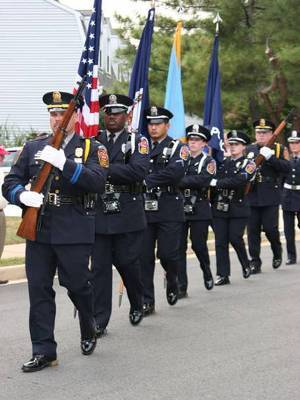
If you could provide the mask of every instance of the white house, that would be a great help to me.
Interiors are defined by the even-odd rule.
[[[42,102],[42,97],[45,92],[53,90],[72,91],[85,38],[85,31],[89,18],[89,13],[80,12],[53,0],[0,0],[0,84],[1,92],[0,125],[14,126],[24,130],[32,128],[39,131],[49,131],[47,110]],[[107,85],[114,79],[118,77],[113,62],[115,48],[112,44],[115,38],[108,20],[103,17],[102,26],[101,51],[101,69],[105,74],[105,78],[100,78],[102,86],[105,79]]]

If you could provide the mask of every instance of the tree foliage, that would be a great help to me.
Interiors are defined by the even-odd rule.
[[[187,0],[182,2],[175,0],[162,0],[156,2],[159,6],[156,13],[155,31],[153,37],[150,71],[150,89],[151,103],[162,104],[164,100],[166,80],[171,48],[176,25],[176,20],[162,16],[159,12],[162,5],[176,11],[181,3],[183,12],[177,16],[184,19],[184,31],[182,39],[182,76],[185,105],[186,111],[202,117],[203,113],[205,90],[215,29],[212,19],[218,10],[223,20],[220,26],[220,41],[219,58],[222,81],[222,96],[225,124],[226,128],[249,128],[252,120],[262,115],[274,118],[283,116],[292,105],[300,107],[299,101],[300,79],[300,55],[299,38],[300,15],[298,11],[299,0]],[[134,59],[137,43],[145,22],[145,15],[136,20],[119,16],[120,27],[119,32],[126,46],[119,51],[119,56],[130,70]],[[282,94],[276,89],[276,83],[280,82],[280,76],[283,77],[282,83],[286,91],[286,98],[281,108],[276,109]],[[276,70],[266,54],[266,44],[271,48],[278,61]],[[269,100],[274,110],[274,116],[270,111],[261,93],[268,93]],[[128,83],[123,83],[117,88],[128,91]],[[203,19],[203,12],[207,13]]]

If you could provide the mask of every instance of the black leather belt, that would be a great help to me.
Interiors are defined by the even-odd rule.
[[[48,193],[47,202],[47,204],[58,207],[62,205],[75,203],[75,201],[77,200],[70,196],[62,196],[58,194],[54,193]]]
[[[170,193],[179,193],[181,192],[179,188],[171,186],[163,186],[161,187],[156,187],[152,189],[153,192]]]
[[[107,183],[105,186],[105,194],[122,193],[141,193],[143,192],[143,188],[142,185],[115,185]]]
[[[185,198],[186,197],[196,196],[197,198],[206,199],[208,198],[208,189],[204,188],[206,189],[197,190],[193,189],[190,189],[186,188],[188,189],[183,189],[182,192]]]

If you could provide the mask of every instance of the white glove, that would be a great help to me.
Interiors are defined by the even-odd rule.
[[[268,147],[267,146],[263,146],[260,150],[260,154],[267,160],[269,160],[274,153],[274,151]]]
[[[39,193],[31,191],[23,191],[20,195],[20,202],[27,206],[31,207],[35,207],[38,208],[42,205],[44,196],[42,193]]]
[[[217,179],[212,179],[210,183],[210,186],[215,187],[217,183]]]
[[[39,159],[40,157],[40,159],[49,163],[56,167],[62,171],[65,163],[66,161],[66,157],[64,153],[63,149],[58,150],[53,147],[49,145],[47,145],[41,152]]]

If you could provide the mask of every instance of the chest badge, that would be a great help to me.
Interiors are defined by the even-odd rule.
[[[78,158],[82,157],[83,155],[83,149],[81,147],[77,147],[75,150],[75,157]]]

